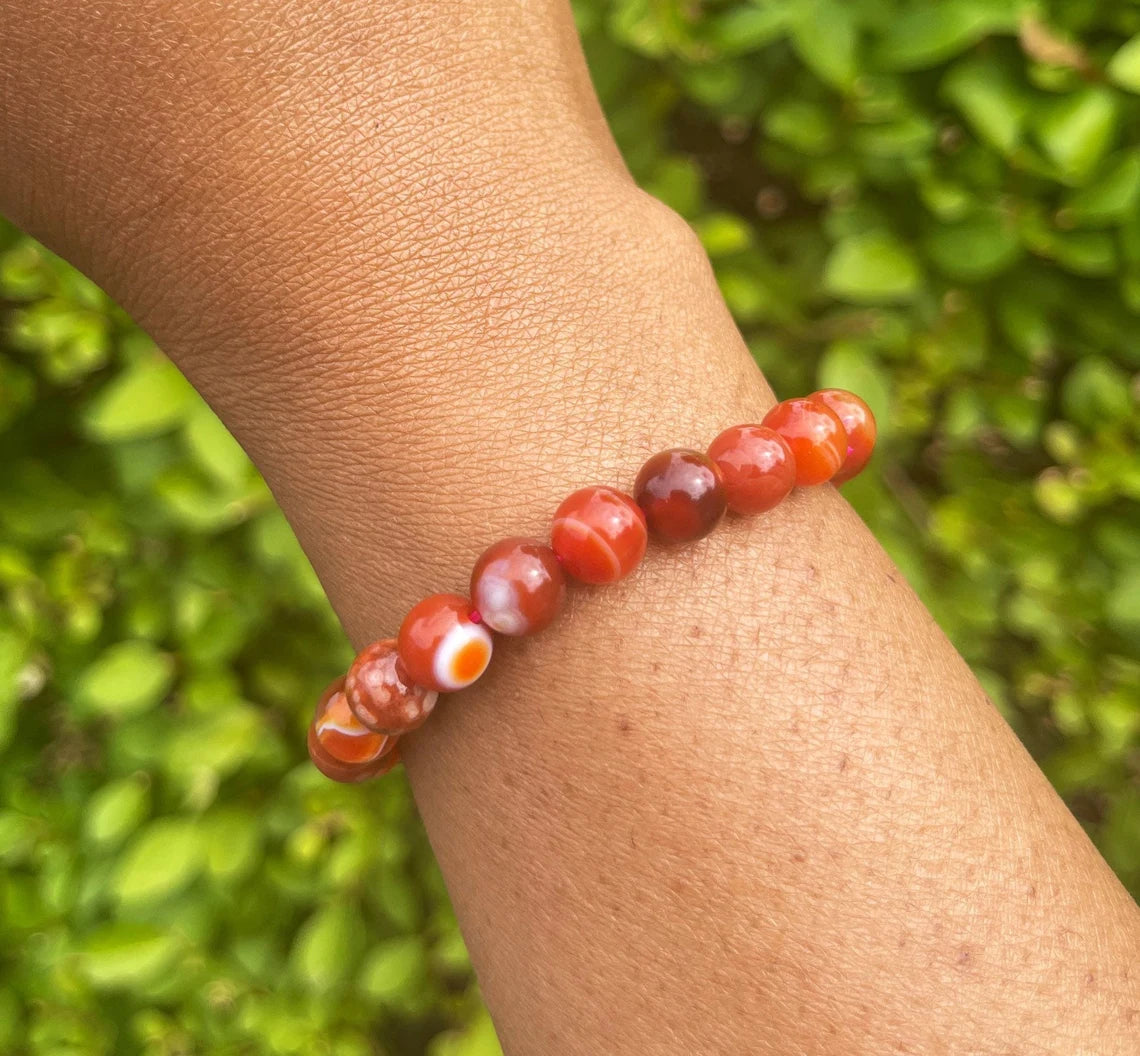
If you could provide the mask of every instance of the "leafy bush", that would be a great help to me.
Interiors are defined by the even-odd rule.
[[[778,392],[836,383],[867,394],[886,428],[879,466],[847,491],[1133,892],[1140,891],[1140,397],[1140,7],[1126,0],[1029,4],[1007,0],[706,0],[582,0],[574,5],[596,80],[620,143],[638,180],[687,217],[703,238],[730,306]],[[177,373],[100,290],[10,227],[0,229],[0,838],[0,1051],[18,1053],[420,1053],[479,1056],[497,1051],[439,877],[400,777],[350,791],[327,783],[301,761],[309,703],[349,650],[291,533],[238,447]]]

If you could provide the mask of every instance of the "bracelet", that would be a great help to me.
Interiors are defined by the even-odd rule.
[[[737,425],[720,433],[704,454],[690,449],[672,448],[650,457],[637,476],[632,497],[607,486],[585,487],[566,498],[554,514],[549,545],[535,538],[512,537],[493,544],[474,564],[468,597],[449,592],[422,599],[406,616],[396,638],[381,639],[363,648],[347,671],[322,693],[308,731],[308,753],[319,771],[335,781],[354,783],[381,776],[399,761],[398,739],[422,725],[435,708],[439,694],[461,690],[481,677],[492,656],[492,632],[508,636],[530,635],[548,627],[563,605],[567,577],[589,584],[611,583],[626,577],[642,560],[650,537],[677,545],[707,536],[728,510],[745,516],[776,507],[796,486],[846,482],[859,473],[871,458],[877,431],[874,416],[864,400],[842,389],[828,389],[775,405],[758,425]]]

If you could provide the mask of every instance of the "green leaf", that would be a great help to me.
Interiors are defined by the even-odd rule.
[[[93,712],[120,719],[147,711],[164,698],[173,680],[173,659],[146,640],[134,640],[119,643],[108,648],[80,675],[76,689],[76,697],[80,705]]]
[[[682,73],[687,94],[702,105],[719,109],[726,109],[737,104],[745,89],[747,82],[747,69],[740,60],[722,60],[715,63],[685,66]]]
[[[433,1040],[427,1056],[503,1056],[492,1022],[485,1011],[481,1011],[464,1030],[444,1033]]]
[[[1100,87],[1091,87],[1058,100],[1046,107],[1036,123],[1036,134],[1046,152],[1071,182],[1082,182],[1090,176],[1115,141],[1118,117],[1116,97],[1108,90]]]
[[[1131,92],[1140,93],[1140,34],[1137,34],[1117,50],[1107,66],[1107,73],[1110,80],[1120,87]]]
[[[33,817],[14,811],[0,811],[0,862],[7,866],[15,865],[24,861],[35,847],[40,827]]]
[[[51,539],[74,529],[83,504],[83,497],[73,487],[50,468],[39,461],[21,460],[14,466],[4,466],[0,478],[0,526],[19,539],[32,540]]]
[[[1116,246],[1109,232],[1084,230],[1067,232],[1051,230],[1037,233],[1032,242],[1027,242],[1034,251],[1076,274],[1095,276],[1111,274],[1116,264]]]
[[[1140,151],[1130,151],[1121,155],[1110,165],[1099,179],[1070,194],[1064,207],[1076,223],[1089,226],[1109,225],[1126,217],[1135,210],[1140,197]]]
[[[1109,622],[1120,634],[1131,637],[1140,632],[1140,567],[1132,567],[1124,571],[1114,582],[1109,592],[1106,602],[1106,615]]]
[[[652,179],[647,182],[645,189],[683,216],[690,217],[700,209],[703,195],[702,173],[699,167],[691,158],[666,158],[656,169]]]
[[[941,86],[943,96],[959,110],[978,136],[1005,154],[1011,154],[1021,141],[1024,127],[1030,108],[1026,90],[1013,79],[1005,67],[989,57],[968,59],[955,65],[947,74]]]
[[[90,843],[104,847],[110,847],[118,844],[137,828],[149,811],[149,786],[143,781],[133,777],[117,780],[104,786],[89,800],[84,819],[84,836]]]
[[[987,210],[958,223],[937,225],[924,242],[927,254],[943,273],[956,280],[974,282],[990,279],[1009,267],[1020,256],[1021,246],[1016,227],[995,210]]]
[[[1012,31],[1016,26],[1016,18],[1009,5],[981,0],[939,0],[935,3],[912,5],[887,22],[885,32],[872,52],[872,60],[886,70],[910,70],[925,69],[942,62],[976,43],[988,34],[997,31]]]
[[[428,973],[425,948],[419,936],[408,936],[388,940],[376,946],[366,959],[360,974],[360,986],[363,991],[381,1002],[399,1006],[404,998],[414,995],[424,987]]]
[[[858,303],[886,303],[907,300],[917,291],[921,277],[917,262],[907,246],[884,230],[845,238],[835,246],[825,266],[824,285],[828,292],[840,299]]]
[[[1134,410],[1129,377],[1112,362],[1101,357],[1088,357],[1079,361],[1065,378],[1062,390],[1062,405],[1069,419],[1091,430],[1127,421]]]
[[[858,33],[851,5],[837,0],[801,0],[792,27],[792,44],[803,62],[829,85],[842,91],[848,91],[853,87],[858,70],[857,65]]]
[[[792,21],[792,6],[788,4],[772,4],[765,6],[755,5],[735,6],[721,14],[710,13],[707,39],[720,55],[733,56],[757,51],[785,35]]]
[[[341,988],[354,972],[364,938],[364,928],[358,912],[352,907],[343,903],[332,903],[314,913],[299,932],[291,954],[291,965],[294,976],[310,991],[324,993]]]
[[[752,228],[734,213],[718,212],[699,218],[693,225],[707,253],[712,257],[731,255],[749,247],[752,241]]]
[[[937,137],[937,130],[932,122],[911,113],[894,121],[862,127],[856,130],[854,139],[859,152],[869,157],[891,159],[924,157]]]
[[[258,818],[254,813],[236,808],[223,808],[215,811],[203,819],[203,830],[205,842],[206,864],[210,874],[217,880],[230,883],[250,873],[257,865],[260,858],[263,837]]]
[[[184,428],[185,441],[196,463],[221,485],[231,489],[241,488],[253,471],[250,462],[244,451],[223,424],[204,402],[198,402],[189,413]]]
[[[192,388],[179,371],[166,358],[148,357],[137,361],[117,376],[100,391],[84,412],[83,419],[87,433],[95,439],[104,442],[114,442],[156,435],[170,430],[180,423],[198,398]]]
[[[1035,482],[1034,493],[1037,503],[1048,517],[1060,524],[1071,524],[1078,520],[1084,512],[1084,504],[1079,490],[1063,474],[1050,470],[1041,474]]]
[[[171,967],[180,950],[180,944],[176,938],[149,925],[125,923],[114,923],[90,935],[79,948],[77,961],[79,970],[96,989],[134,989],[155,981]]]
[[[1140,840],[1136,840],[1136,834],[1140,829],[1140,792],[1132,788],[1124,788],[1115,797],[1109,808],[1098,844],[1124,880],[1133,884],[1140,882]]]
[[[163,818],[150,823],[130,844],[120,861],[111,885],[112,891],[122,903],[129,905],[159,901],[183,889],[196,877],[204,864],[203,841],[196,823],[189,818]]]
[[[203,771],[223,777],[231,773],[252,756],[265,741],[266,731],[262,715],[255,709],[239,702],[232,702],[213,714],[189,720],[171,736],[164,758],[166,771],[185,784]]]
[[[6,746],[13,732],[20,696],[20,676],[28,661],[30,643],[25,635],[0,626],[0,751]]]
[[[764,128],[769,137],[798,151],[813,156],[825,155],[834,148],[836,136],[835,122],[829,107],[805,100],[792,98],[778,101],[765,111]]]

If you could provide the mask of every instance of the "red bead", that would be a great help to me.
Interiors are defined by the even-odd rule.
[[[431,713],[438,699],[437,691],[413,684],[398,656],[396,639],[390,638],[372,643],[359,653],[346,674],[344,691],[350,708],[358,720],[367,728],[380,733],[401,734],[419,727]]]
[[[541,630],[550,624],[560,609],[565,595],[565,577],[554,550],[536,539],[513,537],[498,542],[485,551],[474,566],[470,589],[472,602],[483,622],[494,631],[507,635],[528,635]]]
[[[464,688],[474,682],[486,669],[492,653],[491,633],[473,614],[473,609],[467,598],[456,594],[437,594],[422,600],[409,612],[400,628],[397,641],[399,658],[413,683],[436,691],[449,692]]]
[[[762,424],[781,434],[793,451],[796,470],[796,485],[803,486],[817,484],[830,480],[845,462],[847,442],[846,435],[841,419],[823,402],[809,397],[783,401],[772,408],[764,418]]]
[[[647,547],[647,527],[644,515],[632,498],[614,489],[600,486],[583,488],[567,497],[556,511],[552,528],[552,547],[567,573],[586,583],[597,584],[614,582],[629,574],[641,561]]]
[[[361,724],[349,707],[344,691],[344,678],[339,678],[327,687],[319,701],[308,731],[308,750],[314,765],[330,779],[345,783],[355,783],[378,776],[390,769],[394,762],[391,757],[397,741],[397,737],[371,731]]]
[[[676,448],[657,453],[646,462],[637,476],[634,491],[635,499],[645,515],[649,531],[663,541],[676,543],[696,540],[709,534],[722,518],[726,508],[725,492],[719,471],[708,456],[693,450]]]
[[[772,509],[786,497],[796,483],[795,458],[787,441],[772,429],[761,425],[739,425],[725,430],[709,445],[708,454],[720,472],[723,481],[728,508],[739,514],[756,514]]]
[[[840,419],[847,434],[847,447],[845,459],[840,469],[831,480],[836,484],[842,484],[860,473],[872,456],[877,436],[877,424],[871,408],[858,396],[846,390],[838,389],[824,389],[813,394],[811,398],[824,402]]]

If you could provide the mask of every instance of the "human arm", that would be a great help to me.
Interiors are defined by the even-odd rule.
[[[724,425],[757,417],[770,401],[685,226],[632,188],[589,94],[567,14],[558,7],[340,4],[244,4],[222,16],[210,5],[104,5],[98,26],[81,11],[6,11],[15,52],[40,81],[5,68],[4,208],[109,287],[189,373],[257,459],[306,545],[355,642],[392,631],[408,605],[432,590],[460,587],[481,546],[510,531],[541,531],[565,491],[595,481],[627,485],[643,457],[667,444],[703,444]],[[681,553],[655,555],[628,585],[575,598],[565,620],[540,640],[500,650],[486,684],[453,700],[410,744],[409,771],[508,1052],[925,1051],[1130,1051],[1136,911],[849,509],[825,489]]]

